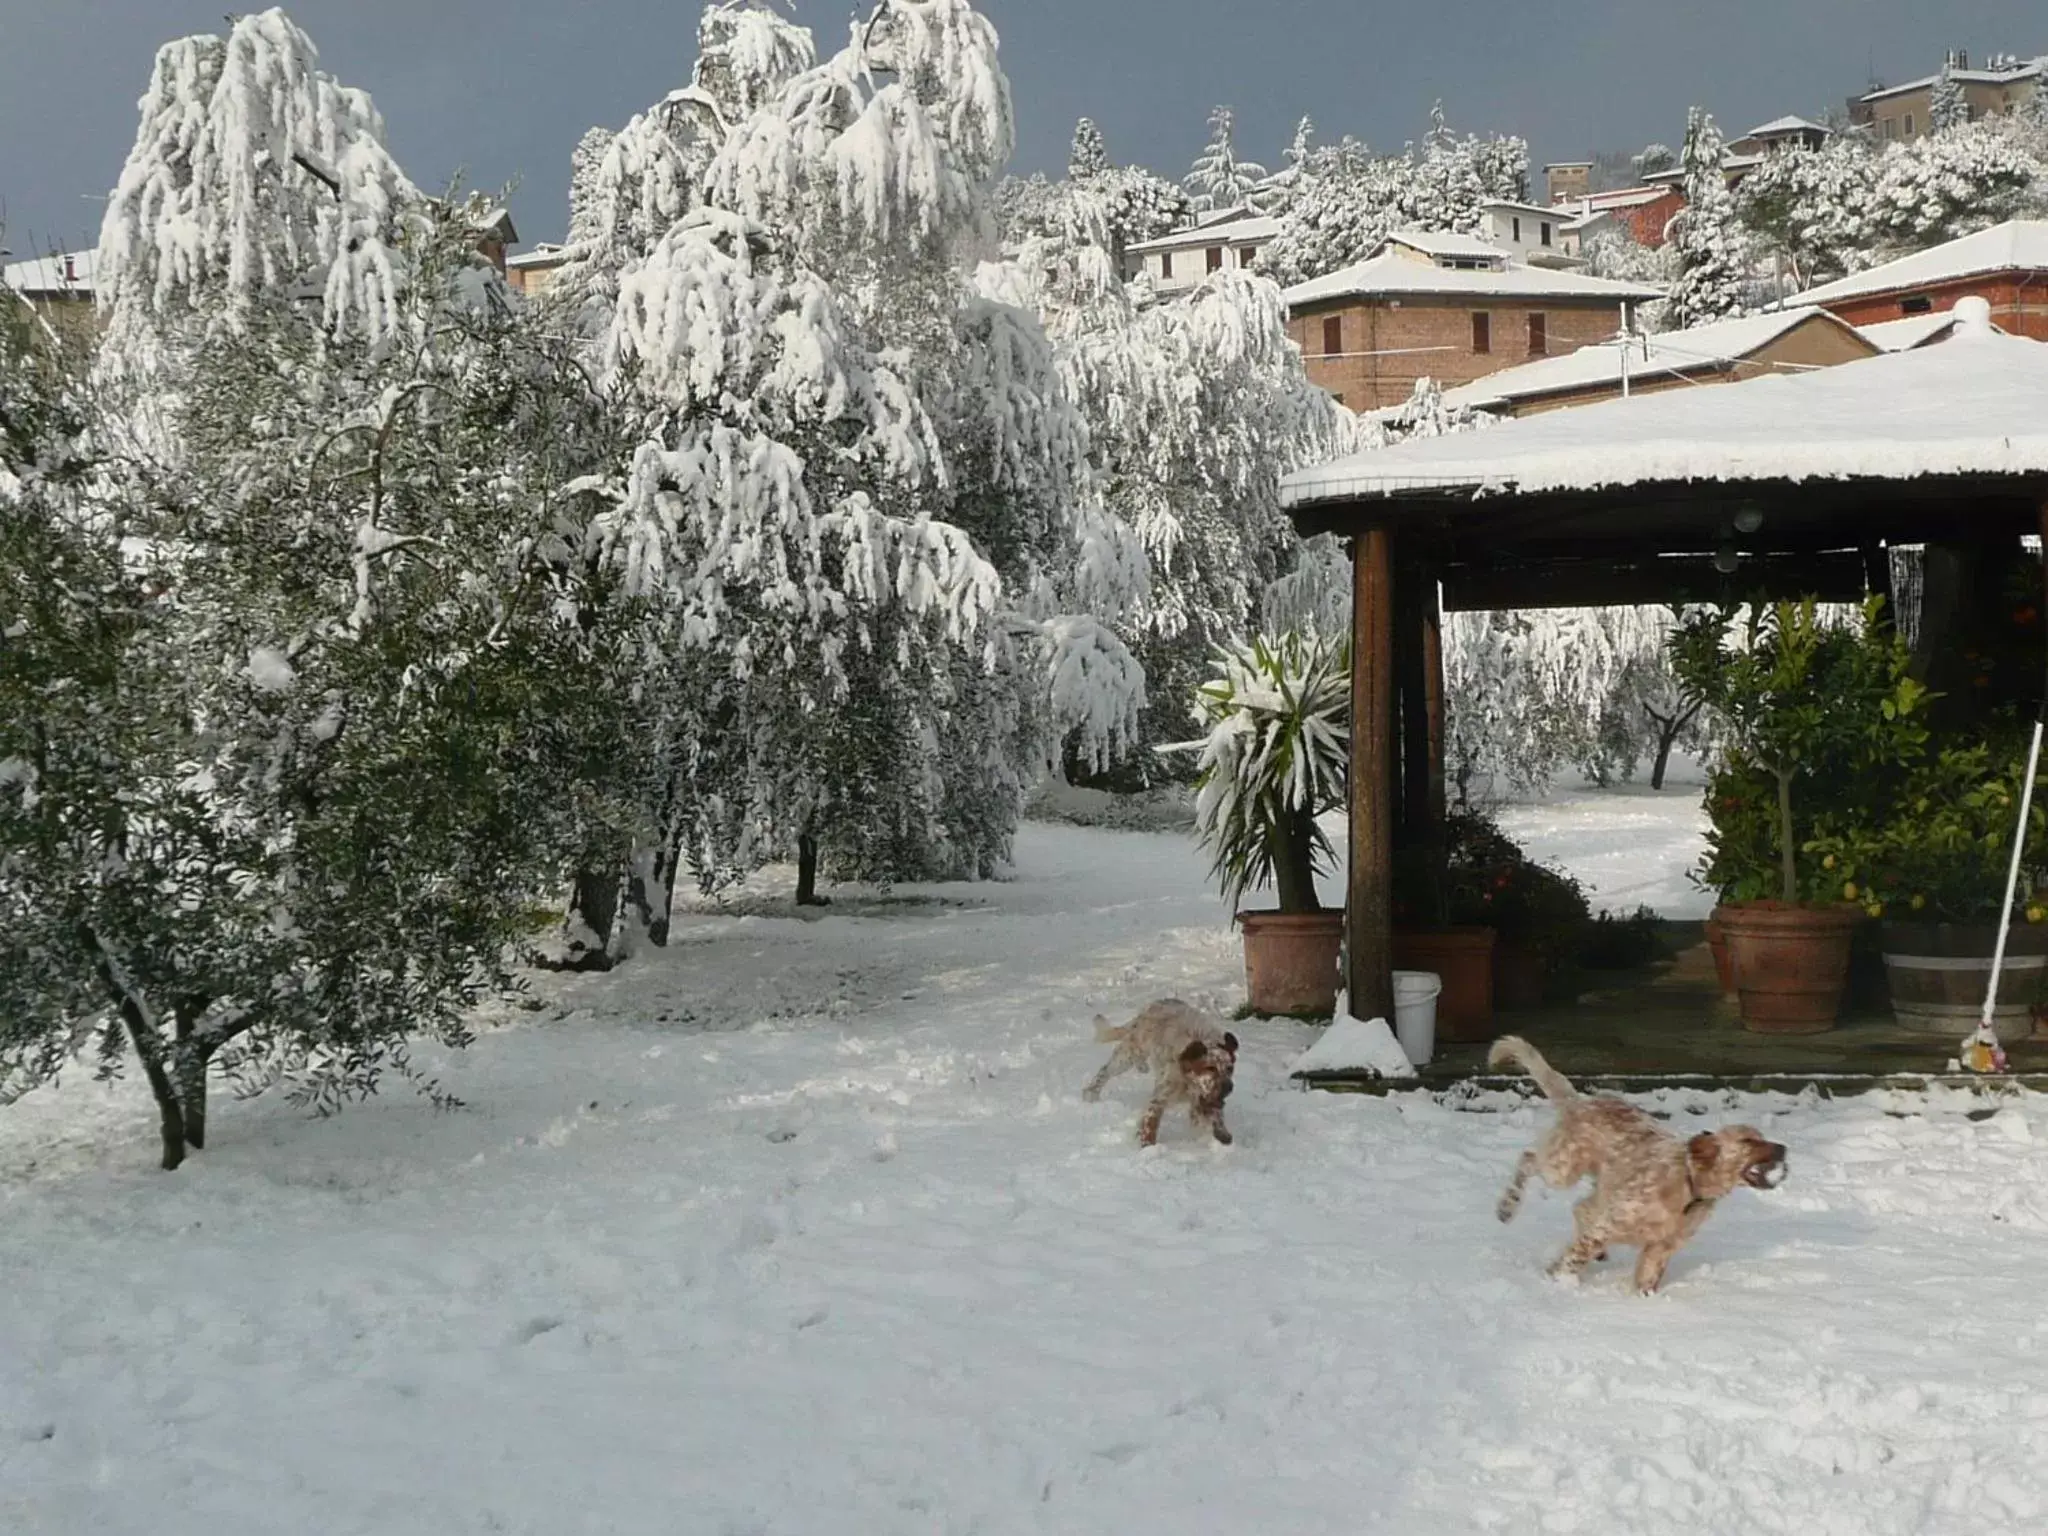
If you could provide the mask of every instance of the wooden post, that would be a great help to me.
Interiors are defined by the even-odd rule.
[[[1398,847],[1408,851],[1428,843],[1432,828],[1429,799],[1429,742],[1425,642],[1425,572],[1411,560],[1403,558],[1397,565],[1393,639],[1400,743],[1396,789]]]
[[[1349,856],[1346,919],[1347,986],[1351,1015],[1360,1019],[1392,1018],[1392,817],[1391,790],[1394,665],[1392,582],[1390,536],[1384,528],[1358,534],[1352,543],[1353,573],[1351,728],[1349,804]]]
[[[1424,571],[1423,612],[1423,649],[1428,761],[1428,813],[1432,836],[1439,836],[1447,813],[1445,703],[1443,660],[1442,614],[1439,584],[1433,571]]]

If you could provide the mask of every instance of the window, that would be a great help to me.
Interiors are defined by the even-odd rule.
[[[1206,248],[1206,271],[1213,272],[1220,270],[1223,265],[1223,249],[1219,247]]]
[[[1528,318],[1528,348],[1530,356],[1544,356],[1547,351],[1547,335],[1546,316],[1541,313],[1531,313]]]
[[[1333,397],[1336,404],[1342,406],[1346,404],[1345,394],[1341,392],[1336,392]]]
[[[1338,356],[1343,352],[1342,329],[1342,317],[1334,315],[1323,320],[1323,356]]]
[[[1932,310],[1932,299],[1926,295],[1914,295],[1902,299],[1900,303],[1901,312],[1905,315],[1926,314]]]
[[[1911,139],[1915,130],[1915,121],[1913,113],[1905,113],[1903,119],[1903,137]]]
[[[1552,246],[1552,225],[1546,221],[1540,224],[1540,244],[1545,247]]]
[[[1490,352],[1490,314],[1483,312],[1476,312],[1471,315],[1472,329],[1472,349],[1475,354],[1486,354]]]
[[[1512,242],[1518,245],[1522,240],[1521,221],[1517,216],[1512,218]]]
[[[1164,278],[1171,278],[1173,274],[1173,267],[1172,254],[1169,250],[1160,254],[1160,275]]]

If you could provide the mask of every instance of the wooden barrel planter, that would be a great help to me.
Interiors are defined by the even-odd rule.
[[[1493,958],[1493,985],[1495,1006],[1502,1011],[1532,1010],[1542,1007],[1547,993],[1550,967],[1546,953],[1533,945],[1502,940],[1496,947]]]
[[[1882,927],[1884,959],[1894,1017],[1903,1029],[1958,1039],[1977,1025],[1989,981],[1997,931],[1990,925],[1920,924],[1885,922]],[[2022,1037],[2031,1031],[2035,1003],[2048,972],[2048,927],[2020,923],[2010,929],[1993,1018],[1994,1027],[2007,1038]]]
[[[1864,915],[1861,908],[1847,904],[1792,904],[1764,901],[1725,906],[1718,910],[1745,1029],[1760,1033],[1812,1033],[1832,1029],[1838,1016],[1848,976],[1852,935]]]
[[[1462,927],[1438,929],[1396,929],[1393,936],[1395,969],[1433,972],[1441,979],[1442,989],[1436,1001],[1436,1035],[1439,1040],[1458,1042],[1485,1042],[1495,1037],[1493,960],[1497,934],[1491,927]]]
[[[1332,1017],[1340,982],[1339,964],[1344,928],[1344,912],[1340,909],[1310,912],[1242,911],[1236,915],[1243,934],[1249,1005],[1254,1013],[1267,1016]]]

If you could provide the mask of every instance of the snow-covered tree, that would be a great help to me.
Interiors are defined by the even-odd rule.
[[[1103,135],[1092,119],[1084,116],[1078,120],[1073,134],[1067,168],[1068,179],[1079,181],[1087,179],[1110,169],[1111,165]]]
[[[1521,198],[1527,195],[1527,146],[1516,137],[1457,136],[1446,126],[1440,103],[1432,112],[1431,127],[1423,142],[1392,156],[1376,156],[1354,139],[1310,151],[1301,180],[1279,211],[1280,231],[1262,262],[1283,284],[1301,281],[1364,259],[1389,234],[1400,228],[1468,232],[1478,229],[1483,202],[1493,198]]]
[[[1695,107],[1690,113],[1681,159],[1687,207],[1671,222],[1671,243],[1675,274],[1665,313],[1670,328],[1684,328],[1745,313],[1750,275],[1746,242],[1722,168],[1723,140],[1710,115]]]
[[[1252,203],[1267,172],[1264,165],[1238,157],[1234,144],[1234,112],[1229,106],[1220,105],[1212,109],[1209,119],[1210,138],[1183,181],[1191,208],[1198,213],[1218,212]]]
[[[1298,121],[1293,137],[1283,153],[1281,165],[1264,179],[1257,190],[1254,201],[1267,214],[1280,214],[1303,191],[1312,175],[1310,163],[1314,150],[1314,124],[1307,115]]]
[[[196,315],[233,327],[244,323],[259,297],[318,295],[328,329],[379,339],[395,324],[403,245],[423,230],[427,203],[387,152],[380,117],[366,94],[343,86],[320,69],[312,41],[275,8],[237,21],[227,38],[198,35],[162,47],[141,106],[141,126],[104,213],[96,284],[109,313],[109,357],[146,362],[146,336],[160,337]]]
[[[601,126],[593,126],[585,132],[572,153],[569,193],[568,245],[579,246],[595,238],[602,227],[599,180],[615,135]]]
[[[761,107],[728,125],[686,213],[620,279],[601,366],[644,426],[607,526],[612,556],[630,586],[669,612],[664,666],[689,679],[664,844],[680,844],[699,879],[711,883],[770,858],[799,854],[806,891],[817,868],[871,879],[990,874],[1003,860],[1027,777],[1064,739],[1091,761],[1121,749],[1131,733],[1143,679],[1105,617],[1144,579],[1093,492],[1083,426],[1037,319],[966,283],[967,258],[990,229],[990,194],[1011,146],[1010,100],[989,24],[962,0],[889,0],[854,30],[847,48],[760,94]]]
[[[1888,148],[1868,204],[1868,225],[1872,247],[1888,256],[1940,244],[2021,215],[2028,195],[2044,168],[2014,136],[1991,124],[1978,122]]]
[[[620,755],[628,735],[618,711],[592,708],[598,648],[631,613],[581,600],[598,569],[577,551],[593,500],[576,489],[601,426],[581,372],[525,328],[475,249],[475,204],[414,198],[381,147],[370,102],[315,71],[311,43],[275,11],[164,51],[108,222],[102,268],[114,272],[106,362],[72,429],[45,427],[34,476],[0,475],[0,1020],[0,1102],[87,1053],[110,1073],[133,1051],[158,1101],[166,1167],[204,1143],[208,1078],[226,1070],[251,1087],[289,1076],[302,1100],[326,1108],[408,1067],[410,1036],[464,1040],[473,1003],[509,981],[508,962],[595,813],[585,765]],[[35,385],[0,345],[0,424],[18,437],[13,397]],[[135,431],[136,379],[164,395],[146,433]],[[77,444],[104,457],[79,472]],[[614,613],[592,632],[576,613]]]
[[[1659,142],[1653,142],[1631,157],[1631,165],[1638,177],[1648,176],[1672,169],[1678,164],[1678,157],[1669,146]]]
[[[1962,82],[1956,78],[1952,59],[1946,57],[1930,91],[1928,115],[1929,132],[1939,133],[1966,125],[1970,120],[1969,110]]]

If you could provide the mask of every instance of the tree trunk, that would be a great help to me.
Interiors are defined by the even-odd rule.
[[[151,1029],[132,1000],[123,996],[120,1011],[157,1103],[160,1117],[161,1166],[164,1171],[175,1171],[182,1165],[187,1144],[187,1128],[182,1105],[171,1076],[163,1062]]]
[[[674,883],[679,865],[679,841],[671,835],[655,853],[654,866],[655,879],[661,894],[659,908],[650,915],[647,921],[648,938],[658,947],[666,947],[671,931]]]
[[[1313,912],[1321,910],[1315,886],[1312,847],[1313,815],[1306,808],[1287,813],[1286,834],[1274,857],[1275,885],[1279,908],[1283,912]]]
[[[618,911],[620,878],[616,867],[580,869],[576,875],[569,916],[571,934],[568,955],[561,968],[578,971],[607,971],[614,965],[609,946]]]
[[[643,932],[657,946],[665,946],[668,939],[671,889],[662,871],[663,853],[659,848],[638,847],[634,850],[627,890],[628,897]]]
[[[1658,741],[1650,783],[1652,791],[1661,791],[1664,786],[1670,756],[1679,736],[1697,715],[1702,705],[1696,702],[1689,709],[1675,710],[1668,718],[1646,705],[1645,712],[1657,727]]]
[[[210,1006],[210,999],[201,997],[184,999],[174,1004],[177,1044],[173,1057],[174,1079],[182,1114],[184,1140],[194,1150],[204,1150],[207,1120],[206,1075],[213,1047],[201,1043],[197,1037],[198,1028]]]
[[[818,847],[815,837],[805,832],[798,838],[798,875],[795,901],[799,906],[826,905],[825,901],[817,895],[816,886],[818,859]]]

